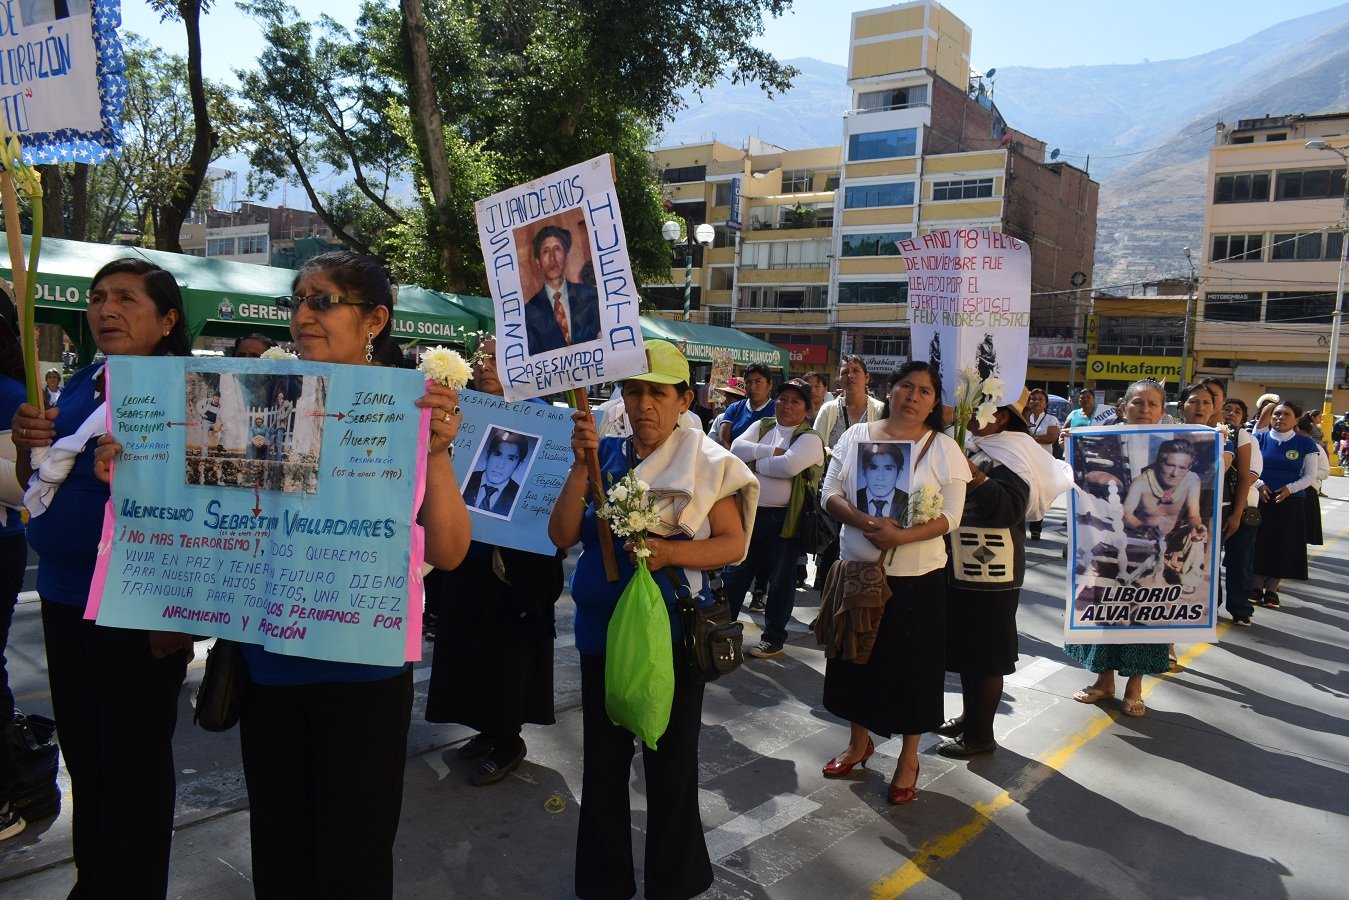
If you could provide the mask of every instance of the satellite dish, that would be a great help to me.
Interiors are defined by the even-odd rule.
[[[1061,152],[1059,148],[1056,148],[1051,151],[1050,156],[1051,161],[1057,160]]]
[[[994,76],[996,72],[996,68],[991,68],[985,73],[984,77],[990,78],[990,79]]]

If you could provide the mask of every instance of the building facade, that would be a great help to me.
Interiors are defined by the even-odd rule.
[[[1334,310],[1344,232],[1340,228],[1345,208],[1345,164],[1336,153],[1306,148],[1307,141],[1320,140],[1349,152],[1349,112],[1318,115],[1293,115],[1240,120],[1233,126],[1219,123],[1209,157],[1203,262],[1195,353],[1200,373],[1230,379],[1232,393],[1249,402],[1268,390],[1315,408],[1321,407],[1329,361],[1330,327]],[[1349,347],[1343,347],[1335,364],[1336,410],[1349,404],[1345,363]]]
[[[284,207],[268,207],[245,200],[234,211],[213,209],[194,211],[180,232],[180,241],[184,254],[240,262],[287,266],[298,240],[327,239],[336,247],[341,245],[332,239],[332,232],[315,212]]]

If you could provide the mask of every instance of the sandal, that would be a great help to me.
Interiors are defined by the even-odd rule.
[[[1108,692],[1094,686],[1088,686],[1078,691],[1073,695],[1073,699],[1082,703],[1096,703],[1102,700],[1113,699],[1115,695],[1113,690]]]
[[[1132,699],[1126,697],[1121,700],[1121,709],[1125,715],[1136,717],[1143,717],[1146,711],[1145,704],[1141,697]]]

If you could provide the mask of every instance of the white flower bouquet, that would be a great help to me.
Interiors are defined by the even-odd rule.
[[[943,497],[939,490],[921,484],[916,490],[910,493],[908,502],[903,512],[901,526],[906,527],[922,524],[933,520],[942,515]],[[892,549],[887,560],[887,565],[892,564],[897,547]]]
[[[975,368],[966,368],[961,373],[955,388],[956,405],[953,420],[954,438],[963,450],[970,418],[974,417],[981,428],[993,422],[998,407],[1005,403],[1006,384],[997,375],[991,374],[981,379]]]
[[[471,364],[455,351],[443,346],[436,346],[426,350],[421,357],[419,369],[427,380],[459,391],[464,388],[472,376]]]
[[[660,518],[655,509],[655,499],[650,492],[650,485],[638,478],[632,471],[609,487],[605,504],[597,510],[596,516],[608,520],[612,533],[636,543],[635,555],[643,559],[651,555],[646,543],[647,534],[660,523]]]

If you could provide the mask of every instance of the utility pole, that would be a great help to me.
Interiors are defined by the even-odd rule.
[[[1194,321],[1196,312],[1197,292],[1197,282],[1196,271],[1190,247],[1184,247],[1183,252],[1189,266],[1188,294],[1183,326],[1182,355],[1179,380],[1181,385],[1187,384],[1192,375],[1189,364],[1193,354],[1193,346],[1197,325]]]

